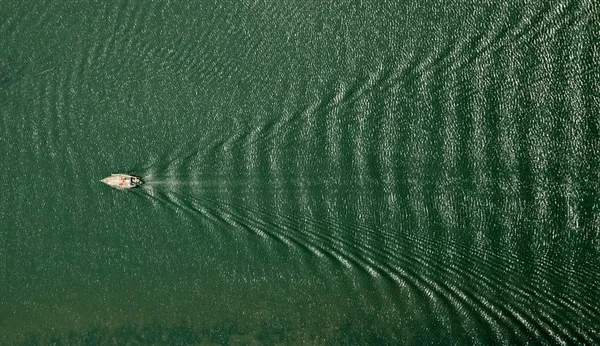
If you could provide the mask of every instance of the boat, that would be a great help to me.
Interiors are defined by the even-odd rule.
[[[137,187],[143,184],[142,180],[136,176],[125,174],[117,173],[103,179],[100,181],[112,187],[119,189],[129,189]]]

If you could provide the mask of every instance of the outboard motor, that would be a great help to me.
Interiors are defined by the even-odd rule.
[[[133,186],[138,186],[142,184],[142,181],[138,178],[136,177],[132,177],[130,180],[130,185]]]

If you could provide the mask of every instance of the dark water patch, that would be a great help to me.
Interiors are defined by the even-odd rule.
[[[159,322],[154,322],[146,325],[139,325],[135,324],[118,326],[113,328],[98,326],[81,330],[67,332],[60,334],[32,334],[24,338],[20,345],[100,345],[105,344],[116,345],[133,344],[172,345],[188,345],[204,343],[211,343],[223,345],[228,344],[242,336],[236,326],[214,326],[210,328],[198,328],[186,323],[171,325],[165,325]]]
[[[348,319],[336,329],[334,333],[325,337],[309,333],[305,334],[300,334],[293,330],[276,324],[263,323],[256,330],[249,330],[235,323],[202,327],[188,322],[181,322],[177,324],[166,324],[156,321],[145,324],[128,324],[112,327],[98,326],[59,333],[54,332],[29,334],[15,343],[23,346],[48,345],[99,345],[103,344],[118,345],[132,344],[155,345],[186,345],[209,344],[227,345],[238,344],[306,344],[367,345],[393,345],[400,341],[414,343],[425,339],[425,335],[420,335],[416,330],[412,335],[396,336],[392,331],[384,329],[376,330],[365,329],[364,325],[369,322],[363,319]]]
[[[18,64],[14,58],[9,57],[4,59],[0,60],[0,88],[3,90],[11,84],[15,82],[19,75],[19,68]]]

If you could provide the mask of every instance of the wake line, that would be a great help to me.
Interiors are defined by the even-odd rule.
[[[482,286],[491,289],[503,287],[513,291],[518,298],[525,300],[535,295],[531,288],[507,284],[497,277],[482,275],[480,270],[466,270],[453,265],[448,269],[436,262],[435,257],[428,253],[408,255],[403,255],[385,247],[381,248],[371,246],[363,247],[337,234],[328,234],[318,231],[320,227],[336,229],[342,227],[361,232],[373,231],[362,225],[353,225],[337,220],[321,220],[308,216],[302,217],[288,212],[265,209],[217,199],[192,197],[173,192],[162,193],[173,205],[213,220],[224,222],[235,228],[245,229],[262,237],[307,250],[320,257],[325,257],[340,263],[350,269],[354,267],[365,271],[373,277],[383,276],[400,287],[407,286],[409,290],[427,298],[422,304],[427,304],[426,300],[432,300],[450,310],[464,314],[467,319],[476,316],[486,321],[488,330],[498,335],[505,328],[536,332],[549,340],[556,334],[565,337],[574,332],[571,326],[565,325],[568,334],[558,332],[556,328],[548,329],[544,320],[532,315],[525,310],[513,306],[503,307],[492,303],[471,287],[467,287],[456,282],[441,282],[435,279],[435,275],[421,272],[420,268],[430,268],[440,273],[465,277],[475,281],[482,281]],[[553,305],[563,306],[568,309],[583,312],[590,319],[590,310],[550,298]],[[586,340],[590,340],[590,335],[582,335]],[[385,260],[393,260],[391,264]]]
[[[223,181],[215,180],[191,181],[167,180],[162,180],[158,181],[146,181],[142,186],[150,187],[153,186],[160,186],[168,189],[169,186],[195,186],[209,188],[217,188],[238,187],[245,186],[248,184],[242,181],[236,182],[230,182],[224,183]]]
[[[147,181],[143,184],[146,185],[199,185],[204,183],[200,181],[182,181],[166,180],[164,181]]]
[[[378,261],[377,251],[366,249],[361,253],[355,253],[343,239],[331,239],[331,236],[310,230],[306,231],[298,227],[292,215],[284,215],[283,222],[275,222],[262,219],[269,214],[259,209],[253,211],[263,217],[253,218],[235,211],[236,205],[222,201],[204,198],[200,199],[190,196],[185,196],[175,193],[168,193],[166,197],[170,195],[182,200],[191,199],[191,206],[183,207],[197,213],[202,214],[224,222],[236,228],[242,228],[263,237],[278,241],[293,247],[305,248],[319,256],[324,255],[350,269],[354,267],[364,270],[372,276],[384,276],[400,287],[408,285],[412,291],[425,297],[432,296],[427,292],[435,292],[434,296],[438,302],[455,311],[462,311],[468,309],[471,314],[480,314],[488,322],[490,330],[501,320],[507,320],[506,316],[495,307],[489,307],[477,297],[472,297],[462,294],[455,286],[437,282],[421,275],[407,263],[409,259],[400,257],[396,258],[406,265],[398,267]],[[192,201],[201,202],[206,201],[212,203],[212,207],[205,206],[200,208]],[[270,231],[270,226],[281,228],[284,232]],[[339,240],[334,244],[327,244],[328,240]],[[336,244],[342,244],[342,248],[335,248]],[[243,207],[249,211],[252,212],[252,208]]]

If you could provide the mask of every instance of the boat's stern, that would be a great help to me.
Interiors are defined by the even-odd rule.
[[[132,176],[129,181],[129,183],[131,187],[137,187],[143,184],[143,182],[140,178],[133,176]]]

